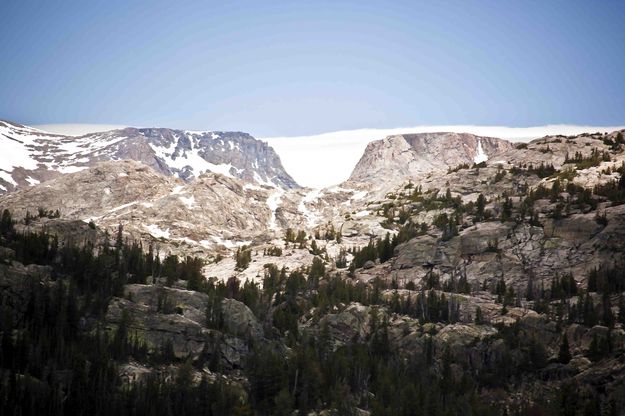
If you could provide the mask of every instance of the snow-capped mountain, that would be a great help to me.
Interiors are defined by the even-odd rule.
[[[80,171],[101,161],[130,159],[141,162],[164,174],[190,181],[205,172],[214,172],[260,185],[289,189],[300,187],[283,168],[279,157],[270,146],[245,133],[237,132],[186,131],[161,128],[128,128],[84,135],[79,137],[51,134],[29,127],[0,120],[0,146],[3,150],[0,155],[0,194],[50,179],[60,174]]]
[[[368,144],[364,153],[352,173],[349,180],[355,182],[379,182],[390,183],[403,180],[427,172],[440,172],[464,164],[470,164],[484,162],[492,156],[510,149],[514,147],[512,143],[502,139],[478,136],[466,133],[420,133],[418,134],[406,134],[389,136],[382,140],[375,141]]]

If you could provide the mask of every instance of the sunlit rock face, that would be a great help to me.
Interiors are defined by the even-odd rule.
[[[285,189],[298,188],[297,184],[283,168],[279,157],[270,146],[246,133],[233,132],[186,131],[161,128],[129,128],[89,134],[77,137],[51,134],[13,123],[0,121],[0,144],[3,150],[0,160],[0,193],[6,193],[22,187],[31,186],[65,173],[77,172],[104,161],[135,160],[153,168],[163,174],[177,177],[186,181],[191,181],[208,172],[218,173],[258,185],[264,185]]]

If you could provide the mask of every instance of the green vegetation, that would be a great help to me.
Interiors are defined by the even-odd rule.
[[[610,161],[611,159],[609,152],[605,151],[600,151],[595,148],[593,148],[590,155],[585,157],[583,155],[580,151],[576,152],[573,157],[570,157],[568,153],[566,154],[564,164],[576,164],[577,169],[581,170],[600,165],[603,161]]]

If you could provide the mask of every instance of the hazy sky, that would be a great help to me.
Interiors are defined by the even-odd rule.
[[[625,122],[625,1],[405,1],[195,1],[60,1],[0,0],[0,117],[26,124],[61,123],[106,123],[198,129],[247,131],[259,137],[308,134],[365,127],[397,127],[427,124],[481,124],[519,126],[551,124],[619,125]]]

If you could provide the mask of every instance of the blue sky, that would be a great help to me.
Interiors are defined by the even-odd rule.
[[[31,124],[58,123],[111,123],[127,125],[246,131],[258,136],[298,135],[367,127],[382,128],[431,124],[466,124],[524,126],[551,124],[617,125],[625,123],[625,1],[404,1],[298,1],[276,2],[250,1],[59,1],[1,0],[0,5],[0,118]]]

